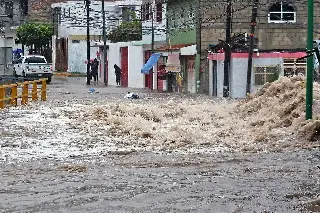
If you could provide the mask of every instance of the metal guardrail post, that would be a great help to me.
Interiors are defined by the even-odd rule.
[[[17,106],[17,100],[18,92],[17,88],[18,86],[16,83],[16,85],[12,87],[11,94],[11,99],[10,104],[14,106]]]
[[[5,87],[0,87],[0,109],[3,109],[5,106]]]
[[[26,105],[28,102],[28,94],[29,96],[28,91],[28,82],[25,82],[25,84],[23,84],[22,91],[22,98],[21,103],[22,105]]]
[[[33,87],[32,88],[32,99],[33,101],[38,100],[38,96],[37,92],[38,94],[37,88],[38,90],[37,86],[37,82],[36,81],[32,83]]]
[[[47,100],[46,91],[46,79],[42,80],[41,95],[41,101],[46,101]]]

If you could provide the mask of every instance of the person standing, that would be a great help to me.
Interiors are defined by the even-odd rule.
[[[91,65],[91,75],[94,79],[95,84],[98,80],[98,73],[99,63],[97,59],[95,58]]]
[[[116,81],[117,85],[121,86],[120,85],[121,79],[121,75],[122,71],[121,73],[121,68],[115,64],[114,65],[115,73],[116,77]]]

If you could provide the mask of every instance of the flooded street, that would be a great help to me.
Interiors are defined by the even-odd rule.
[[[314,125],[301,121],[300,90],[282,94],[280,104],[265,94],[272,92],[270,88],[262,95],[246,102],[210,98],[202,96],[157,93],[146,90],[129,90],[141,95],[141,100],[128,100],[123,97],[129,91],[123,88],[95,86],[95,92],[89,93],[84,78],[56,78],[48,88],[48,101],[15,108],[6,109],[0,112],[0,174],[0,212],[82,212],[116,212],[215,212],[219,213],[264,212],[320,212],[320,156],[319,141],[316,134],[308,135]],[[290,107],[295,103],[295,108]]]

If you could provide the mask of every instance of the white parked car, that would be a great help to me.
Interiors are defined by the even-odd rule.
[[[18,60],[14,61],[14,64],[13,73],[15,76],[19,76],[35,78],[48,78],[47,82],[49,83],[51,82],[53,73],[52,72],[52,67],[51,65],[47,63],[47,61],[45,57],[40,55],[26,55],[28,56],[23,56],[18,59]]]

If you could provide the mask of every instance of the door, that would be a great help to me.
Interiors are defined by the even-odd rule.
[[[145,87],[151,89],[153,88],[153,69],[151,69],[149,73],[150,74],[145,74]],[[147,63],[148,60],[151,56],[152,55],[151,52],[147,51],[145,51],[145,61],[143,62]]]
[[[213,66],[212,68],[213,72],[212,79],[213,77],[212,82],[213,82],[212,87],[213,85],[212,92],[212,96],[217,96],[217,61],[214,60],[213,62]]]
[[[121,72],[122,70],[121,79],[121,86],[124,87],[128,87],[128,47],[121,47]]]
[[[187,79],[188,91],[191,93],[196,93],[196,80],[195,75],[196,77],[195,70],[195,59],[194,57],[190,57],[189,59],[188,57],[187,64],[187,70],[188,74],[187,75]]]

